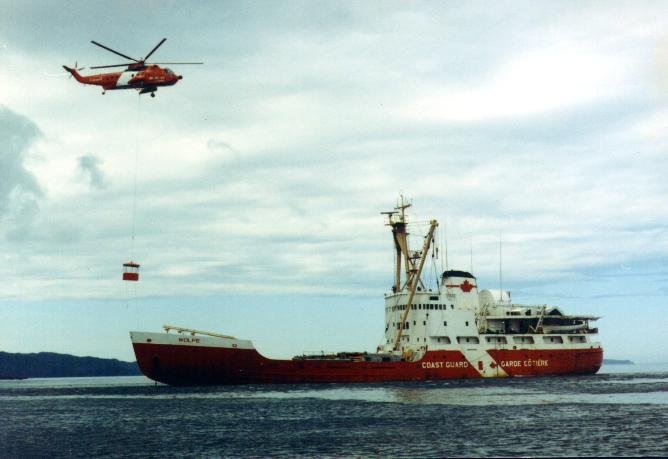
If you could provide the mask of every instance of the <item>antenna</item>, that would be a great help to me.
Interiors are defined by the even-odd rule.
[[[499,301],[502,302],[503,300],[502,277],[502,233],[500,229],[499,232],[499,276],[500,296]]]
[[[443,233],[445,254],[444,259],[445,257],[445,270],[449,270],[448,259],[448,254],[447,233],[447,214],[444,218]]]

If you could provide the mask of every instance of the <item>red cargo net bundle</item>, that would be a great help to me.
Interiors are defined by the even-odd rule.
[[[139,269],[140,265],[134,262],[130,261],[123,264],[123,272],[122,279],[125,281],[139,281]]]

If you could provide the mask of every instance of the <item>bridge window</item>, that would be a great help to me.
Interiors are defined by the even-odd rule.
[[[486,340],[488,343],[503,344],[507,344],[507,340],[506,337],[502,336],[493,336],[491,337],[487,337]]]
[[[543,339],[545,343],[563,343],[563,340],[561,336],[544,336]]]
[[[470,343],[477,344],[480,342],[479,341],[478,337],[464,337],[459,336],[457,339],[458,343]]]
[[[514,336],[512,340],[516,343],[527,344],[534,344],[534,340],[533,337],[529,336]]]

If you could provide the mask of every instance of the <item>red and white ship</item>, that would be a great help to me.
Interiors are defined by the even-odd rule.
[[[430,290],[422,283],[421,275],[429,253],[434,253],[434,232],[439,223],[432,220],[422,248],[417,251],[409,249],[405,209],[410,206],[402,201],[393,212],[385,212],[392,231],[396,252],[395,281],[390,292],[385,294],[385,337],[375,352],[342,352],[334,354],[302,355],[288,360],[268,359],[257,351],[251,341],[214,333],[166,325],[163,333],[129,332],[139,367],[147,377],[163,383],[175,385],[265,383],[334,383],[433,380],[467,378],[595,374],[602,364],[603,350],[597,339],[597,330],[589,325],[599,317],[565,314],[557,307],[511,303],[509,291],[478,290],[476,278],[468,272],[453,269],[443,272],[438,286]]]

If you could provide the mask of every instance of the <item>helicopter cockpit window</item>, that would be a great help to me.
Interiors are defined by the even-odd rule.
[[[165,68],[165,69],[166,73],[170,74],[171,75],[175,74],[170,70],[171,69]]]

